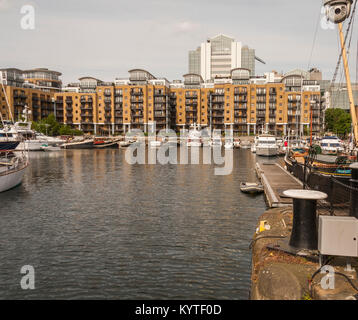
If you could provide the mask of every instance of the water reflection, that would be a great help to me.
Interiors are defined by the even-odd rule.
[[[2,262],[0,276],[0,298],[66,298],[165,299],[247,299],[250,285],[251,256],[248,247],[259,215],[264,211],[265,206],[263,196],[252,198],[239,192],[240,181],[255,181],[255,156],[248,150],[234,150],[234,169],[232,174],[227,176],[214,176],[215,165],[128,165],[125,160],[125,150],[67,150],[59,152],[31,154],[31,164],[22,186],[0,195],[1,211],[0,258]],[[36,273],[36,290],[23,292],[19,285],[19,269],[26,264],[34,265]]]

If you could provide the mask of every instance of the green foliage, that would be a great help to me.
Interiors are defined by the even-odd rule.
[[[333,109],[329,109],[326,111],[325,118],[326,130],[338,135],[341,137],[345,137],[346,135],[350,133],[352,121],[351,115],[344,110],[339,108],[335,108]]]
[[[37,122],[32,122],[32,129],[37,130],[35,131],[40,132],[49,136],[69,135],[74,136],[83,135],[83,132],[79,130],[73,129],[71,127],[64,124],[61,124],[57,122],[54,115],[50,114],[48,117],[41,120]]]

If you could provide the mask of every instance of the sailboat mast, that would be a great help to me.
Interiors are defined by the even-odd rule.
[[[3,75],[1,71],[0,74],[0,79],[2,88],[5,98],[8,109],[10,115],[10,119],[11,119],[13,123],[15,123],[14,120],[13,114],[12,113],[10,104],[8,98],[7,94],[3,81]]]
[[[345,74],[347,86],[349,100],[351,116],[352,116],[352,123],[354,134],[355,143],[357,146],[358,142],[358,126],[357,117],[353,94],[351,81],[348,63],[347,54],[344,38],[343,32],[343,28],[342,23],[338,24],[339,29],[339,33],[342,50],[342,56]]]

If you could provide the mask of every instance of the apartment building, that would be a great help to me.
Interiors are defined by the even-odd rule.
[[[7,83],[4,87],[6,95],[1,90],[0,101],[1,112],[4,119],[20,119],[26,106],[31,111],[30,120],[37,121],[53,113],[58,121],[69,125],[90,134],[107,135],[119,135],[136,129],[146,132],[158,131],[166,129],[188,129],[195,124],[208,129],[232,130],[235,135],[251,135],[263,132],[285,135],[292,131],[303,133],[308,132],[312,121],[313,132],[318,133],[323,129],[325,98],[317,80],[310,80],[309,76],[301,72],[290,72],[283,76],[273,72],[260,77],[252,77],[249,68],[236,68],[231,71],[229,76],[217,78],[205,81],[200,74],[191,73],[184,75],[182,80],[170,82],[164,78],[158,79],[146,70],[134,69],[129,71],[129,77],[116,79],[112,82],[107,82],[88,76],[80,78],[78,83],[72,83],[60,90],[49,90],[47,86],[35,87],[28,86],[21,70],[7,69]],[[6,96],[11,106],[11,111],[7,109]],[[60,80],[54,80],[57,86]]]
[[[288,75],[277,82],[272,82],[268,80],[274,77],[269,73],[264,77],[250,77],[250,70],[242,68],[237,68],[231,71],[230,77],[218,79],[206,83],[200,75],[190,74],[184,75],[184,81],[172,83],[170,87],[170,99],[172,106],[176,108],[176,128],[188,128],[194,124],[209,128],[222,130],[229,129],[238,135],[245,135],[256,134],[260,132],[267,132],[286,135],[289,131],[302,132],[308,131],[312,120],[314,133],[319,133],[322,128],[324,119],[323,100],[321,96],[320,88],[316,81],[306,80],[299,74]]]
[[[110,134],[114,135],[121,134],[137,129],[146,132],[168,129],[174,125],[172,123],[173,119],[171,112],[169,101],[170,97],[169,86],[169,81],[166,79],[158,79],[149,72],[141,69],[129,70],[129,77],[124,79],[117,79],[112,83],[105,82],[91,77],[87,77],[79,78],[80,82],[76,84],[71,84],[61,92],[54,95],[56,100],[57,110],[63,110],[63,114],[64,122],[77,128],[87,133],[104,134]]]

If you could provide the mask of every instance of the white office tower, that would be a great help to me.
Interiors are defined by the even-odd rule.
[[[229,77],[232,69],[239,68],[245,68],[249,69],[252,76],[255,74],[255,59],[263,62],[255,57],[255,49],[250,49],[246,46],[243,47],[241,42],[236,42],[235,39],[224,35],[218,35],[218,36],[208,39],[206,43],[202,43],[196,50],[189,52],[189,73],[200,74],[205,81],[212,79],[224,77]]]

